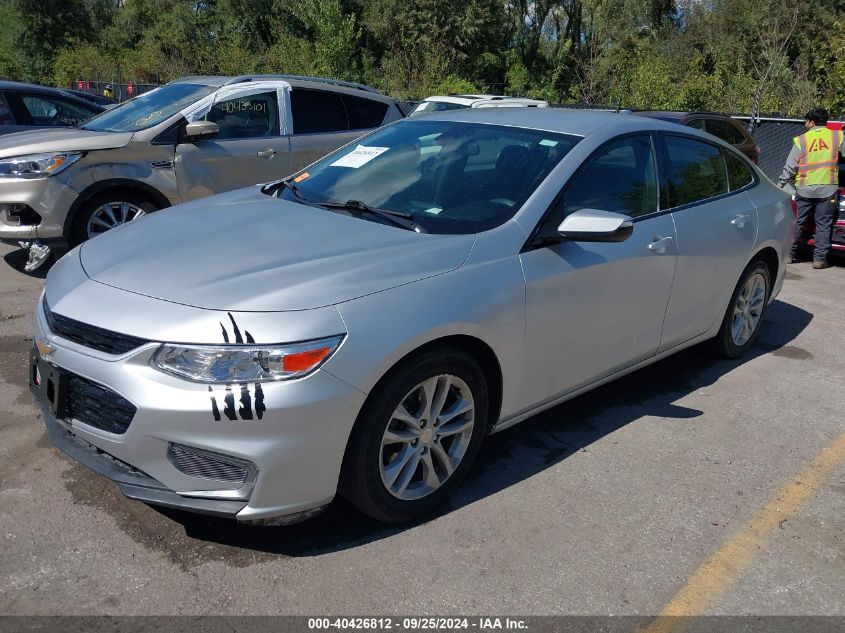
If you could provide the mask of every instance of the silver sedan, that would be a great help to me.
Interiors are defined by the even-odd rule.
[[[333,153],[284,181],[243,189],[149,215],[79,246],[53,266],[35,314],[30,380],[52,440],[61,450],[117,482],[129,498],[252,522],[287,523],[309,517],[341,494],[364,512],[387,522],[423,516],[444,501],[465,478],[485,436],[701,341],[734,358],[753,345],[766,309],[782,285],[794,220],[788,197],[733,147],[696,130],[625,114],[520,109],[448,111],[389,125]]]

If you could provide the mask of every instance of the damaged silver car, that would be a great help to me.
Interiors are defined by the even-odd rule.
[[[443,503],[464,480],[486,435],[704,340],[724,355],[736,358],[753,344],[768,306],[782,286],[794,221],[788,198],[732,147],[696,130],[625,114],[500,108],[454,111],[397,122],[356,141],[281,182],[241,189],[143,217],[73,249],[52,268],[35,313],[30,382],[54,445],[117,483],[130,499],[251,522],[293,523],[325,508],[338,493],[379,521],[403,521],[424,515]]]

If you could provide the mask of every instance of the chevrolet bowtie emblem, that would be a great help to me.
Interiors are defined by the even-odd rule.
[[[38,350],[40,355],[44,358],[48,357],[53,353],[55,348],[47,342],[43,340],[39,339],[36,342],[36,346]]]

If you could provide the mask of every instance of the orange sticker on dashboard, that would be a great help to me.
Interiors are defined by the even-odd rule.
[[[295,178],[293,182],[298,183],[308,178],[311,175],[307,172],[304,172]]]

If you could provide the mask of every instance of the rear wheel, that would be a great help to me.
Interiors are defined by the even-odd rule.
[[[720,355],[730,358],[737,358],[746,352],[753,344],[758,335],[771,292],[771,284],[768,266],[762,260],[751,263],[743,273],[735,289],[722,323],[719,333],[711,342],[711,348]]]
[[[428,513],[444,502],[463,480],[474,460],[487,429],[488,417],[488,388],[482,371],[472,358],[461,352],[438,350],[427,353],[403,366],[371,394],[357,421],[348,445],[339,485],[340,493],[363,512],[381,521],[394,522],[410,520]]]
[[[115,190],[99,194],[84,204],[74,220],[69,239],[71,246],[75,246],[82,242],[157,210],[157,206],[151,202],[144,196],[132,191],[120,190]]]

